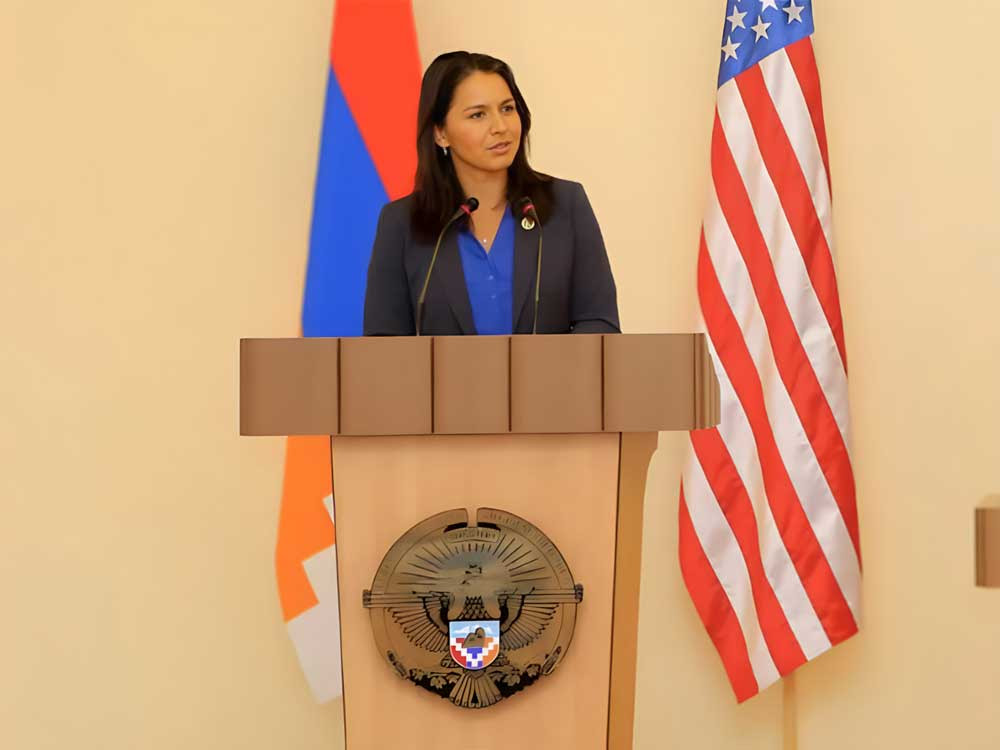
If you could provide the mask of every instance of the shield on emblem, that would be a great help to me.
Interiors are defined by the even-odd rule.
[[[500,651],[500,632],[498,620],[454,621],[449,623],[450,639],[450,653],[454,661],[466,670],[479,670],[485,668],[495,660]]]

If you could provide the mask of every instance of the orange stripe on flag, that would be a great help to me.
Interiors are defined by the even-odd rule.
[[[303,561],[336,543],[333,522],[323,503],[323,499],[332,492],[330,438],[323,436],[295,436],[287,438],[285,469],[276,550],[276,569],[279,593],[285,621],[289,621],[317,604],[317,598],[310,584],[303,566]]]

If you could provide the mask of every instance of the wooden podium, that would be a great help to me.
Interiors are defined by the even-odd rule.
[[[459,747],[475,750],[554,748],[632,748],[643,502],[647,469],[660,430],[692,430],[718,424],[718,386],[703,335],[565,335],[455,337],[247,339],[241,340],[241,435],[330,435],[335,499],[346,744],[348,750]],[[473,520],[479,508],[503,509],[534,524],[554,543],[586,593],[577,610],[572,644],[552,673],[495,705],[476,710],[461,708],[397,676],[375,644],[371,616],[361,603],[386,552],[403,534],[431,515],[465,507]]]

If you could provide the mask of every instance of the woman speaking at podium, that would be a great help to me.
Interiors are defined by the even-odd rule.
[[[581,185],[538,173],[529,166],[526,150],[531,122],[530,112],[507,64],[491,56],[461,51],[436,57],[423,76],[419,101],[417,141],[418,162],[414,193],[386,205],[381,212],[368,273],[364,320],[364,335],[421,335],[575,333],[620,332],[615,285],[597,220]]]

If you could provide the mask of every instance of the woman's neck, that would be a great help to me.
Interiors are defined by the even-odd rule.
[[[461,164],[455,162],[456,175],[466,197],[476,197],[482,207],[493,210],[500,208],[507,201],[507,193],[508,175],[506,170],[492,171],[486,171],[468,168]]]

